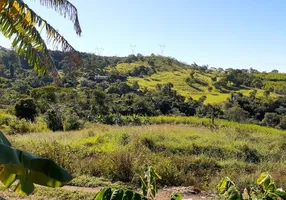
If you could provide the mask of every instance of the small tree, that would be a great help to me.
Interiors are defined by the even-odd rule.
[[[249,113],[240,107],[239,106],[235,106],[230,108],[225,111],[225,118],[229,120],[239,122],[243,122],[247,120],[249,116]]]
[[[266,113],[264,119],[262,120],[262,124],[263,124],[270,127],[274,127],[278,125],[279,125],[280,121],[280,116],[278,114],[274,113]]]
[[[284,130],[286,130],[286,116],[283,116],[280,121],[279,128],[280,128]]]
[[[45,118],[48,128],[55,132],[56,131],[62,131],[63,129],[63,125],[61,113],[58,109],[53,108],[49,110],[45,113]]]
[[[213,88],[214,87],[208,87],[208,91],[211,92],[212,92]]]
[[[27,99],[22,99],[18,102],[16,103],[15,108],[15,115],[19,118],[21,119],[24,118],[28,120],[34,121],[37,114],[36,104],[32,98],[25,98]]]

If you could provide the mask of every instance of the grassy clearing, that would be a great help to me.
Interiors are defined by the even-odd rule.
[[[99,125],[91,125],[82,131],[47,133],[37,133],[25,135],[9,136],[15,146],[38,155],[51,158],[71,172],[77,178],[70,184],[82,186],[93,186],[106,183],[119,181],[137,186],[140,182],[139,177],[143,172],[146,165],[153,165],[162,177],[158,184],[171,186],[184,185],[195,185],[209,191],[215,191],[215,186],[222,177],[229,176],[240,186],[253,182],[261,172],[269,171],[277,181],[277,184],[285,187],[285,179],[286,161],[282,158],[286,157],[286,132],[253,125],[243,125],[221,120],[220,123],[225,125],[213,129],[200,125],[195,118],[189,118],[190,125],[183,124],[158,124],[139,126],[130,126],[126,127]],[[152,122],[165,123],[176,119],[158,118],[151,119]],[[93,177],[103,177],[99,182]],[[177,120],[182,123],[183,119]]]

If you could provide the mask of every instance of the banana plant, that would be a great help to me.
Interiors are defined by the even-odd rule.
[[[151,197],[149,198],[154,199],[158,190],[156,180],[161,178],[156,172],[152,166],[148,166],[146,171],[145,172],[144,177],[141,177],[141,184],[142,184],[141,188],[144,196]]]
[[[20,150],[13,147],[9,141],[1,131],[0,133],[0,180],[4,185],[5,187],[10,188],[15,182],[16,184],[14,190],[19,193],[28,195],[32,193],[35,187],[34,184],[36,184],[51,187],[60,187],[72,180],[72,176],[66,171],[50,159],[42,158],[28,153]]]
[[[158,190],[156,180],[161,178],[156,172],[152,166],[148,166],[143,178],[141,176],[142,188],[141,186],[142,192],[143,193],[139,193],[137,192],[132,190],[128,190],[120,188],[114,188],[108,187],[104,188],[98,193],[96,195],[94,200],[153,200],[158,192]],[[182,200],[182,196],[178,193],[175,193],[171,195],[170,200]]]
[[[94,200],[149,200],[152,198],[148,197],[144,196],[144,195],[131,190],[127,190],[119,188],[114,188],[108,187],[103,189],[98,193],[97,194]],[[180,194],[176,193],[171,195],[170,200],[182,200],[182,196]]]
[[[257,180],[257,185],[255,186],[249,187],[244,189],[243,192],[240,192],[233,182],[227,177],[222,179],[218,185],[217,187],[219,192],[220,196],[221,199],[234,200],[255,200],[260,199],[275,200],[279,199],[280,200],[286,200],[286,192],[281,188],[277,188],[274,182],[272,176],[267,173],[262,173],[258,179]]]

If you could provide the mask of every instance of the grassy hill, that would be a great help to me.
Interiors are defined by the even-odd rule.
[[[226,71],[219,71],[215,69],[209,69],[202,71],[199,69],[194,68],[194,65],[188,65],[184,63],[181,63],[170,58],[158,56],[151,57],[145,57],[144,61],[136,61],[129,63],[120,63],[113,67],[109,67],[107,71],[111,72],[115,71],[128,76],[127,83],[131,85],[135,82],[138,82],[141,90],[154,90],[158,84],[163,84],[172,83],[176,91],[183,96],[187,98],[191,97],[196,100],[203,96],[207,97],[205,103],[220,103],[226,101],[232,92],[239,92],[248,97],[253,90],[257,90],[256,97],[263,97],[265,90],[275,90],[270,93],[270,97],[276,97],[280,96],[281,91],[286,91],[286,74],[280,73],[255,73],[252,75],[262,80],[264,87],[260,89],[259,88],[249,87],[243,85],[237,88],[233,87],[229,87],[228,90],[224,90],[216,89],[214,83],[216,82],[211,78],[217,77],[218,79],[226,74]],[[155,73],[148,75],[130,76],[130,72],[141,66],[155,69]],[[191,85],[185,82],[192,72],[196,81]],[[150,59],[154,62],[150,66]]]

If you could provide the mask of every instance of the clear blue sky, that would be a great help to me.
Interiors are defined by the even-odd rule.
[[[50,21],[70,42],[77,50],[96,53],[96,47],[104,47],[103,55],[114,55],[125,56],[131,53],[130,45],[136,45],[135,53],[140,53],[147,55],[160,53],[159,43],[166,45],[164,54],[189,63],[195,62],[199,64],[209,64],[209,66],[228,68],[248,68],[252,67],[262,71],[275,69],[286,72],[286,0],[280,0],[158,0],[70,0],[78,9],[83,32],[82,37],[77,37],[73,30],[72,24],[58,15],[54,11],[38,5],[37,1],[25,1],[42,16]],[[9,42],[1,36],[0,41],[2,46],[9,47]]]

